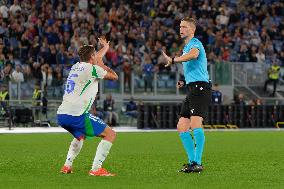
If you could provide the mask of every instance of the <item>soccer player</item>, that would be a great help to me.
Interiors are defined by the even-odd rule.
[[[84,138],[90,138],[94,136],[101,137],[102,139],[98,145],[96,153],[89,175],[96,176],[114,176],[114,174],[108,172],[106,169],[102,168],[102,164],[106,158],[116,137],[116,133],[100,119],[88,113],[95,99],[95,97],[98,91],[98,85],[99,79],[117,80],[118,78],[117,74],[103,63],[102,58],[109,49],[109,44],[105,39],[99,38],[99,43],[103,46],[101,50],[96,53],[95,48],[91,45],[81,46],[78,52],[81,61],[72,66],[72,67],[66,82],[65,92],[62,103],[58,109],[57,116],[58,124],[71,133],[74,137],[71,143],[64,166],[62,167],[61,172],[67,174],[72,172],[72,165],[74,160],[79,153],[83,145]]]
[[[202,157],[205,140],[204,131],[202,125],[203,120],[206,119],[211,98],[211,86],[209,80],[209,75],[207,69],[207,60],[204,48],[201,42],[196,38],[193,37],[196,29],[196,21],[191,18],[183,18],[180,23],[180,35],[184,42],[183,55],[178,57],[169,57],[163,51],[163,54],[167,61],[166,67],[176,63],[182,63],[185,77],[185,81],[178,81],[177,86],[178,88],[183,87],[185,83],[189,90],[185,100],[183,102],[177,127],[182,143],[188,157],[188,162],[180,171],[185,173],[194,172],[200,172],[203,170],[202,161]],[[189,129],[193,130],[193,138],[189,130]]]

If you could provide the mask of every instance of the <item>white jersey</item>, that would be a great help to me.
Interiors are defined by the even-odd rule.
[[[99,66],[84,62],[79,62],[72,66],[65,85],[65,92],[62,103],[58,109],[57,114],[66,114],[75,116],[79,116],[89,111],[94,101],[98,91],[98,83],[99,79],[103,78],[108,72]]]

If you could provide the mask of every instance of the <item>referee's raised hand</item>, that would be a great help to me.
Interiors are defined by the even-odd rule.
[[[164,66],[166,67],[170,66],[172,64],[172,60],[171,57],[169,57],[163,50],[162,53],[163,55],[167,61],[167,64]]]

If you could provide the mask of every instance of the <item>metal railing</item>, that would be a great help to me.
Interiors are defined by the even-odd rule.
[[[110,93],[116,96],[120,99],[127,98],[134,96],[140,99],[171,100],[176,100],[183,99],[186,92],[186,88],[178,89],[175,87],[176,83],[180,78],[180,71],[174,72],[155,72],[151,75],[142,74],[140,75],[133,72],[127,76],[122,72],[119,73],[119,81],[114,81],[100,80],[100,94],[103,99],[106,95]],[[208,67],[209,72],[212,83],[217,83],[221,86],[225,86],[232,87],[228,90],[233,90],[234,87],[245,87],[251,94],[257,98],[263,98],[268,101],[274,102],[276,100],[283,100],[279,94],[278,98],[260,97],[256,92],[252,90],[255,87],[262,87],[267,77],[266,75],[269,65],[256,63],[224,62],[219,62],[214,64],[210,64]],[[15,100],[27,100],[31,99],[36,80],[29,80],[21,83],[10,82],[9,89],[10,99]],[[52,86],[47,86],[46,94],[48,99],[61,100],[64,92],[64,85],[56,86],[50,85]]]
[[[279,128],[279,123],[284,122],[284,105],[259,105],[255,106],[237,105],[210,105],[208,111],[208,116],[204,123],[206,125],[223,126],[223,128],[229,128],[226,126],[237,126],[233,128],[265,128],[270,127],[275,128]],[[181,105],[176,103],[166,103],[150,104],[146,103],[143,105],[139,106],[139,110],[137,126],[139,128],[149,128],[154,129],[175,128],[178,122]]]
[[[48,123],[52,126],[57,126],[57,110],[60,104],[61,104],[61,100],[49,100],[49,101],[46,107],[41,104],[41,101],[23,100],[9,100],[7,108],[9,111],[9,117],[7,116],[5,117],[0,111],[0,118],[0,126],[8,127],[25,126],[42,126],[42,123]],[[128,115],[126,111],[126,105],[127,101],[121,101],[117,100],[119,101],[115,101],[114,108],[111,112],[115,112],[118,116],[117,124],[112,126],[119,126],[117,125],[125,126],[125,125],[130,126],[136,126],[137,119],[133,117]],[[102,114],[102,118],[107,124],[107,111],[103,111],[103,101],[98,101],[96,108],[96,111]],[[93,108],[91,108],[90,113],[93,114]],[[35,101],[39,105],[33,105]],[[23,114],[22,118],[19,114]],[[1,124],[1,119],[2,121],[3,124]]]

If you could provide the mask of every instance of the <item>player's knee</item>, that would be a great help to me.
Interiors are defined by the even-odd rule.
[[[190,128],[192,129],[197,128],[201,128],[202,126],[202,124],[203,118],[199,116],[195,116],[193,117],[192,118],[190,124]]]
[[[186,118],[181,117],[178,122],[177,127],[178,132],[184,132],[188,131],[190,124],[190,120]]]
[[[111,132],[111,136],[113,140],[113,142],[116,138],[116,132],[114,130],[110,130],[113,132]]]
[[[192,129],[198,128],[202,128],[202,125],[200,124],[191,124],[190,127]]]
[[[111,141],[109,142],[114,142],[114,141],[116,137],[116,132],[114,130],[110,129],[109,128],[108,132],[107,132],[105,137],[103,138],[106,140]]]
[[[184,132],[188,131],[188,126],[187,126],[183,123],[178,123],[177,128],[178,132]]]

